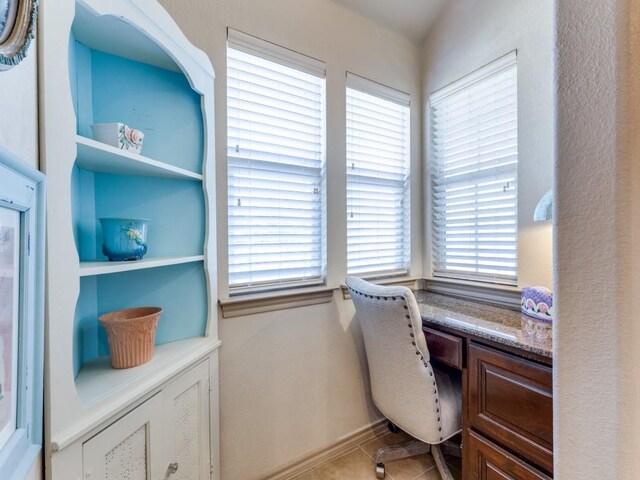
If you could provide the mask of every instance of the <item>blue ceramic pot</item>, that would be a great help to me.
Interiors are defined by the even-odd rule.
[[[108,257],[109,261],[120,261],[139,260],[143,258],[147,251],[147,230],[149,221],[144,219],[106,218],[101,218],[103,237],[103,245],[102,252]]]

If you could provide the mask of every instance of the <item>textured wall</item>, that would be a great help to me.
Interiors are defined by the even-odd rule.
[[[558,0],[558,96],[556,182],[557,199],[555,217],[556,230],[555,287],[558,311],[554,334],[555,461],[556,478],[589,480],[610,479],[638,479],[640,463],[637,453],[640,431],[639,393],[640,327],[637,314],[640,309],[640,151],[640,41],[639,34],[640,2],[633,0]]]
[[[518,51],[519,192],[518,196],[519,286],[540,285],[552,287],[552,230],[550,222],[533,222],[533,213],[538,201],[552,186],[554,149],[554,75],[553,71],[554,13],[552,0],[535,1],[527,0],[456,0],[449,3],[447,9],[431,30],[423,45],[424,59],[424,100],[425,126],[424,141],[428,140],[427,102],[430,94],[469,73],[514,50]],[[425,211],[425,231],[424,274],[429,275],[431,271],[430,217],[428,207]],[[424,203],[429,204],[429,191],[425,190],[427,194]],[[428,162],[428,147],[424,149]],[[425,186],[430,185],[425,177]]]
[[[256,479],[379,419],[370,402],[360,330],[353,318],[353,305],[336,293],[333,303],[220,320],[220,337],[222,341],[220,375],[222,480]],[[414,274],[421,271],[421,171],[419,118],[421,114],[419,49],[401,36],[383,28],[328,0],[272,0],[265,2],[250,0],[160,0],[192,41],[210,55],[216,71],[216,122],[219,237],[220,295],[226,297],[226,218],[226,27],[232,27],[327,62],[327,106],[328,232],[328,276],[330,286],[343,283],[346,272],[345,74],[347,70],[409,93],[413,96],[412,167],[412,243]]]
[[[38,167],[38,142],[37,85],[37,61],[36,42],[33,41],[28,57],[16,67],[6,71],[0,71],[0,145],[6,148],[33,167]],[[37,480],[42,478],[42,466],[41,457],[39,456],[28,476],[28,480]]]
[[[16,67],[6,71],[0,71],[0,144],[32,166],[38,167],[38,127],[37,104],[37,61],[36,42],[33,41],[28,57]]]

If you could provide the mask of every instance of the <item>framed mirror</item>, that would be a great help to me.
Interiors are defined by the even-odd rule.
[[[34,37],[37,18],[38,4],[39,0],[0,0],[0,70],[5,70],[16,65],[25,58],[31,41]]]

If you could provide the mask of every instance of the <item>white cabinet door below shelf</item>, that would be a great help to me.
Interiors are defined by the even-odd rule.
[[[209,361],[204,361],[167,385],[162,391],[163,399],[163,413],[165,417],[164,433],[166,453],[163,471],[168,469],[173,463],[175,472],[166,478],[173,480],[204,480],[210,478],[210,462],[211,454],[210,450],[209,419],[210,412],[209,391]]]
[[[162,451],[163,420],[161,395],[157,394],[101,432],[83,444],[83,468],[85,480],[159,480],[165,477],[161,467],[155,459]]]

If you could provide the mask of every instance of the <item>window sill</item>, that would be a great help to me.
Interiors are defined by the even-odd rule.
[[[421,288],[419,284],[422,278],[418,277],[397,277],[395,278],[391,277],[377,280],[373,279],[368,281],[377,285],[392,286],[405,286],[412,290],[415,290]],[[351,299],[351,296],[346,285],[341,285],[342,294],[344,299]]]
[[[453,296],[509,308],[519,309],[521,300],[521,289],[517,287],[497,284],[484,284],[475,282],[440,278],[423,278],[423,288],[429,291],[436,293]]]
[[[219,301],[221,308],[223,318],[230,318],[286,309],[319,304],[328,303],[332,301],[334,291],[340,288],[335,286],[321,286],[316,287],[264,293],[242,295]]]

